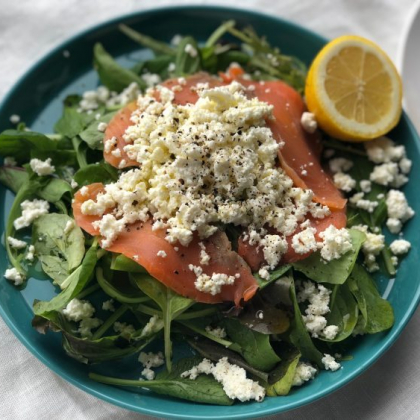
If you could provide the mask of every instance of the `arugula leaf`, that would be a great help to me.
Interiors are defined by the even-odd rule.
[[[300,359],[301,355],[299,351],[295,348],[288,349],[288,351],[281,355],[282,356],[282,360],[278,366],[270,373],[268,383],[265,385],[267,396],[271,396],[288,395],[292,386],[294,377],[298,363]]]
[[[228,335],[234,343],[237,343],[241,348],[241,352],[246,361],[252,366],[258,370],[267,371],[271,370],[280,360],[280,359],[271,347],[269,335],[260,333],[252,330],[241,324],[239,321],[232,318],[228,318],[223,321]]]
[[[341,285],[335,285],[331,297],[330,312],[327,317],[327,321],[328,325],[335,325],[339,327],[339,331],[336,337],[332,340],[320,337],[321,340],[331,342],[337,342],[342,341],[351,335],[357,323],[359,311],[357,304],[352,294],[349,289],[348,282]]]
[[[128,272],[144,273],[148,273],[147,272],[142,266],[131,259],[127,257],[122,254],[113,254],[112,256],[111,267],[112,270]]]
[[[171,371],[172,343],[170,337],[171,323],[176,317],[182,313],[195,303],[193,300],[180,296],[149,275],[147,274],[133,273],[132,277],[139,288],[148,296],[155,301],[162,311],[163,315],[164,327],[165,353],[166,364],[168,371]]]
[[[23,184],[28,181],[29,177],[28,173],[22,168],[16,167],[8,167],[4,166],[0,168],[0,181],[5,187],[9,189],[15,193],[17,193]]]
[[[120,66],[104,48],[101,43],[96,43],[94,47],[94,66],[97,71],[102,84],[104,85],[112,91],[120,92],[129,85],[134,82],[142,89],[146,89],[147,87],[145,82],[136,74],[130,70]]]
[[[165,54],[174,55],[176,51],[165,42],[158,41],[146,35],[140,33],[136,31],[124,24],[120,24],[119,29],[126,35],[134,41],[145,47],[149,48],[157,54]]]
[[[245,361],[245,360],[240,354],[210,340],[206,339],[202,339],[198,340],[188,340],[188,344],[194,349],[202,356],[206,358],[215,362],[219,361],[222,358],[227,356],[229,363],[234,364],[245,369],[252,375],[260,379],[265,382],[268,382],[269,378],[269,374],[255,368]]]
[[[83,258],[85,250],[83,232],[75,223],[73,219],[66,215],[51,213],[42,216],[35,220],[33,224],[32,239],[36,253],[42,265],[43,271],[51,277],[55,283],[61,285],[74,269],[79,266]],[[74,227],[68,232],[64,231],[68,223],[72,223]]]
[[[153,59],[138,63],[130,69],[137,74],[141,76],[142,73],[146,73],[157,74],[160,76],[161,80],[165,80],[169,77],[169,73],[168,68],[171,63],[174,63],[175,57],[173,55],[163,54],[165,55],[160,55],[153,58]]]
[[[294,312],[294,316],[291,323],[291,328],[289,336],[291,342],[300,352],[302,356],[318,365],[318,367],[322,367],[322,354],[315,346],[305,326],[297,300],[295,285],[292,279],[292,286],[290,289],[290,296],[293,303]]]
[[[31,131],[26,131],[10,130],[12,129],[3,131],[0,135],[0,156],[4,157],[7,156],[12,156],[19,162],[26,162],[30,160],[30,158],[36,156],[36,152],[51,152],[57,150],[58,144],[57,140],[51,139],[43,134]]]
[[[338,259],[327,262],[322,259],[319,252],[314,253],[305,259],[294,263],[292,265],[297,271],[301,272],[311,279],[317,282],[323,282],[333,284],[343,284],[350,274],[354,266],[361,247],[366,237],[364,233],[356,229],[350,229],[349,231],[352,241],[353,249],[349,251]]]
[[[172,371],[163,371],[158,373],[155,380],[150,381],[142,380],[131,380],[108,377],[94,373],[90,373],[89,377],[94,380],[102,383],[119,386],[140,387],[148,388],[157,393],[191,401],[201,403],[224,405],[231,405],[234,401],[229,399],[223,389],[222,385],[217,382],[212,376],[201,374],[194,380],[180,377],[182,373],[191,369],[202,361],[200,358],[190,358],[180,360],[174,364]]]
[[[110,183],[117,181],[118,177],[118,173],[117,169],[108,164],[104,162],[103,163],[87,165],[77,171],[74,176],[74,180],[81,186],[85,186],[93,183],[100,182],[105,184]]]
[[[79,135],[82,140],[87,143],[90,148],[98,150],[103,150],[103,146],[104,134],[103,132],[98,130],[99,123],[109,123],[114,116],[115,116],[116,112],[111,112],[101,116],[97,121],[96,119],[87,126],[87,128],[82,131]]]
[[[175,76],[181,76],[190,75],[196,73],[201,70],[201,60],[198,46],[194,38],[190,37],[184,37],[178,46],[177,51],[175,62]],[[189,52],[185,52],[187,45],[192,45],[190,46],[198,52],[194,57]]]
[[[362,325],[362,331],[369,334],[372,334],[384,331],[392,327],[394,323],[394,316],[393,309],[390,303],[381,297],[378,291],[375,283],[372,278],[362,266],[356,264],[348,280],[349,288],[356,300],[364,321]]]
[[[49,312],[58,311],[63,308],[75,297],[82,291],[92,277],[95,266],[98,260],[97,249],[97,242],[95,241],[87,252],[81,265],[69,275],[67,279],[60,286],[65,289],[49,301],[39,301],[35,302],[33,307],[35,315],[39,315],[45,317]]]
[[[257,272],[253,274],[257,281],[260,289],[264,288],[273,282],[277,280],[285,274],[286,274],[289,269],[291,268],[291,264],[287,264],[277,268],[277,269],[271,272],[270,272],[268,280],[262,279]]]

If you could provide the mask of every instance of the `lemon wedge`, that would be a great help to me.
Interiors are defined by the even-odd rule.
[[[338,139],[357,142],[366,141],[376,138],[387,133],[398,123],[402,110],[402,84],[401,79],[393,63],[384,51],[374,43],[364,38],[357,36],[342,36],[328,43],[317,55],[310,68],[306,82],[305,91],[306,100],[309,111],[315,114],[318,124],[325,132]]]

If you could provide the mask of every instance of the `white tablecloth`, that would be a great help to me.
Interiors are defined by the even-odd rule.
[[[78,31],[121,14],[171,3],[190,4],[218,4],[245,7],[285,17],[329,37],[354,32],[378,42],[395,60],[401,34],[416,0],[252,0],[234,1],[230,0],[202,1],[165,1],[105,0],[97,1],[63,0],[59,1],[47,0],[0,0],[0,55],[1,59],[0,98],[6,93],[25,70],[36,60],[51,48]],[[420,333],[420,312],[417,312],[398,341],[378,363],[349,385],[328,397],[295,411],[271,417],[278,419],[310,420],[325,419],[420,419]],[[131,413],[98,400],[67,383],[48,369],[22,346],[0,318],[0,420],[58,420],[147,419],[151,417]]]

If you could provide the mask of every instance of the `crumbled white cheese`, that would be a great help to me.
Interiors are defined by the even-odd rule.
[[[301,118],[301,124],[304,130],[309,133],[314,133],[316,130],[318,125],[314,114],[310,112],[303,112]]]
[[[192,57],[197,57],[198,53],[197,49],[192,46],[191,44],[187,44],[185,47],[184,51]]]
[[[338,158],[334,158],[329,161],[329,166],[332,173],[345,172],[349,171],[353,166],[353,162],[345,158],[340,157]]]
[[[89,338],[93,337],[92,336],[92,331],[90,330],[98,328],[103,322],[103,321],[97,318],[85,318],[80,321],[78,331],[82,337]]]
[[[91,318],[95,311],[95,309],[90,302],[84,300],[80,300],[74,297],[67,305],[62,311],[64,315],[68,320],[77,322],[87,318]]]
[[[407,174],[411,171],[412,163],[412,161],[411,160],[407,158],[403,158],[399,163],[399,166],[402,173],[406,175]]]
[[[172,38],[170,42],[172,46],[178,46],[182,40],[183,37],[179,34],[175,34]]]
[[[148,380],[153,380],[155,377],[155,373],[152,369],[148,368],[144,368],[140,374]]]
[[[306,382],[314,378],[317,372],[317,369],[312,366],[311,364],[303,362],[300,361],[297,366],[296,369],[293,379],[292,384],[292,386],[300,386],[302,385]]]
[[[20,206],[22,211],[22,215],[13,222],[15,229],[18,230],[30,226],[32,222],[42,215],[47,214],[49,210],[49,205],[48,201],[35,199],[33,201],[27,200],[23,201]]]
[[[361,180],[360,183],[360,187],[361,191],[365,193],[369,193],[371,190],[371,181],[369,180]]]
[[[97,130],[100,132],[105,132],[105,131],[107,127],[107,123],[103,122],[100,122],[97,127]]]
[[[293,236],[292,241],[292,248],[299,254],[305,254],[312,251],[316,251],[318,247],[315,236],[316,229],[311,227],[307,227],[307,228],[298,233]]]
[[[222,273],[214,273],[210,276],[204,273],[202,267],[190,264],[189,267],[190,271],[193,271],[196,276],[195,285],[196,289],[204,293],[208,293],[214,295],[220,293],[222,286],[227,285],[232,285],[235,281],[235,277]]]
[[[193,380],[197,378],[199,374],[213,375],[216,380],[221,383],[227,396],[232,399],[237,399],[242,402],[246,401],[255,400],[261,402],[265,396],[265,389],[257,382],[247,378],[245,370],[239,366],[229,363],[227,357],[223,357],[215,365],[209,359],[203,359],[203,361],[191,369],[181,374],[181,377],[185,378],[189,378]]]
[[[338,172],[334,174],[333,179],[335,186],[339,189],[346,192],[349,192],[356,187],[356,181],[349,175],[342,172]]]
[[[73,220],[68,220],[66,223],[66,224],[63,231],[64,234],[67,235],[74,229],[75,225],[75,224]]]
[[[409,241],[402,239],[398,239],[394,241],[390,244],[390,248],[391,252],[395,255],[402,255],[408,253],[411,247],[411,243]]]
[[[262,267],[259,271],[258,273],[261,278],[268,281],[270,278],[270,274],[267,268],[270,268],[268,267]]]
[[[263,247],[264,258],[267,263],[271,269],[274,269],[279,263],[282,255],[287,251],[288,247],[287,241],[278,235],[267,235],[259,242]]]
[[[175,63],[171,62],[168,66],[168,72],[171,73],[175,71],[176,67]]]
[[[331,291],[321,284],[316,285],[309,281],[305,281],[299,289],[297,296],[298,302],[304,302],[308,300],[309,304],[305,310],[305,315],[302,316],[306,329],[311,333],[312,337],[316,338],[322,336],[331,340],[335,338],[339,330],[338,326],[332,325],[327,326],[327,321],[324,315],[330,311],[329,304]]]
[[[6,269],[4,276],[7,280],[12,281],[13,281],[14,285],[17,286],[21,285],[24,281],[25,280],[25,276],[20,273],[17,269],[13,267],[14,268]]]
[[[105,311],[115,312],[114,301],[113,299],[109,299],[111,300],[104,301],[102,305],[102,309]]]
[[[399,234],[402,228],[402,223],[399,219],[393,218],[388,218],[386,222],[386,225],[390,232],[394,234]]]
[[[167,253],[163,250],[159,250],[157,253],[157,256],[162,258],[166,258],[167,257]]]
[[[139,354],[138,361],[146,368],[154,368],[162,366],[164,363],[164,357],[162,353],[162,352],[155,353],[149,352],[150,353],[142,352]]]
[[[206,326],[205,329],[205,331],[219,338],[225,338],[226,336],[226,332],[224,328],[220,327],[216,327],[214,328],[210,326]]]
[[[72,179],[70,183],[72,189],[73,189],[77,188],[79,184],[73,179]]]
[[[163,320],[156,315],[153,315],[143,329],[140,338],[148,337],[157,332],[161,329],[163,328]]]
[[[387,137],[380,137],[380,138],[370,141],[364,143],[364,144],[369,160],[377,164],[390,162],[394,161],[398,161],[405,157],[405,148],[403,145],[395,146],[395,143]]]
[[[25,256],[25,260],[32,262],[34,260],[35,254],[35,247],[32,245],[30,245],[28,249],[28,251]]]
[[[200,249],[200,264],[203,265],[208,265],[210,261],[210,255],[206,252],[206,248],[203,242],[199,242]]]
[[[116,219],[112,214],[108,214],[104,216],[103,215],[102,219],[94,222],[92,224],[95,229],[98,229],[101,235],[104,239],[102,240],[101,245],[104,249],[110,246],[121,232],[125,229],[125,221]]]
[[[11,115],[9,119],[12,124],[18,124],[20,121],[20,117],[21,116],[15,114]]]
[[[390,190],[387,195],[386,202],[388,214],[388,218],[396,219],[401,221],[401,223],[404,223],[412,217],[413,217],[414,213],[413,209],[409,206],[405,196],[402,191],[394,190]]]
[[[25,241],[20,240],[10,236],[7,239],[7,241],[10,247],[16,249],[21,249],[26,248],[27,244]]]
[[[17,166],[17,162],[15,158],[10,156],[6,156],[3,161],[3,165],[9,167],[15,167]]]
[[[113,328],[115,332],[120,334],[125,337],[129,337],[131,335],[135,333],[135,329],[133,325],[125,323],[126,322],[116,322],[113,324]]]
[[[336,362],[335,358],[332,356],[328,354],[324,354],[324,356],[321,360],[326,370],[336,371],[336,370],[340,369],[341,366],[340,363]]]
[[[377,201],[373,201],[366,199],[362,198],[364,197],[364,192],[359,192],[350,197],[349,202],[354,205],[358,208],[365,210],[370,213],[372,213],[379,204]]]
[[[347,229],[343,228],[338,230],[334,225],[330,225],[330,226],[318,235],[323,239],[321,250],[321,256],[324,260],[329,261],[340,258],[344,254],[352,249],[351,237]]]
[[[389,163],[384,163],[380,165],[375,166],[373,170],[370,175],[370,180],[378,184],[386,186],[390,185],[397,180],[398,172],[398,164],[394,162],[387,162]]]
[[[44,161],[35,158],[30,160],[30,166],[33,171],[34,172],[39,176],[43,176],[50,175],[55,172],[55,167],[50,163],[52,162],[51,158],[49,158]]]
[[[160,83],[161,83],[161,79],[159,75],[158,74],[144,73],[146,74],[142,74],[141,77],[145,82],[148,87],[152,87]]]
[[[377,234],[370,232],[367,225],[357,225],[352,228],[362,231],[366,235],[366,239],[362,245],[362,250],[364,254],[365,258],[364,262],[368,271],[371,272],[377,271],[379,268],[376,258],[380,253],[385,246],[385,237],[381,234]]]

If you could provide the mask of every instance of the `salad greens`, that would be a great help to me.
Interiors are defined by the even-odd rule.
[[[118,110],[133,98],[109,103],[104,99],[90,109],[82,108],[83,96],[72,95],[65,98],[63,114],[54,127],[55,134],[36,133],[21,126],[0,133],[0,157],[14,157],[17,165],[0,167],[0,182],[16,194],[5,229],[5,238],[20,236],[13,223],[22,214],[21,205],[25,200],[43,199],[49,202],[49,213],[34,219],[31,230],[31,241],[38,264],[57,287],[57,294],[50,301],[34,301],[33,327],[41,333],[51,330],[62,333],[63,347],[68,355],[84,363],[96,364],[136,354],[151,344],[163,346],[166,366],[151,380],[139,379],[141,368],[134,373],[135,379],[111,378],[91,372],[91,379],[110,385],[149,389],[157,393],[201,403],[227,405],[233,404],[223,387],[213,376],[201,374],[194,380],[182,377],[182,373],[195,367],[203,357],[216,362],[222,358],[246,370],[248,376],[259,383],[269,396],[287,395],[295,384],[295,376],[300,363],[312,363],[322,370],[324,355],[351,343],[356,334],[373,334],[388,330],[393,324],[392,306],[380,296],[375,282],[363,266],[360,253],[367,236],[357,226],[364,223],[372,230],[382,228],[387,213],[384,197],[372,213],[349,206],[347,215],[352,249],[338,259],[325,263],[318,251],[301,261],[281,265],[269,273],[268,280],[254,273],[260,288],[254,298],[238,309],[228,304],[208,305],[179,295],[154,278],[140,265],[125,256],[101,250],[97,239],[85,233],[74,222],[71,205],[75,190],[96,182],[109,183],[116,181],[120,172],[103,160],[103,134],[97,124],[109,122]],[[177,45],[169,45],[121,24],[120,30],[134,41],[154,52],[154,58],[138,63],[130,69],[120,66],[101,44],[95,44],[92,61],[102,84],[110,90],[114,99],[133,83],[143,92],[148,86],[144,73],[157,75],[159,80],[190,75],[202,71],[213,73],[224,71],[235,61],[255,80],[284,80],[302,94],[305,82],[306,67],[299,59],[284,55],[250,28],[237,28],[235,21],[227,21],[215,30],[204,43],[185,35]],[[329,311],[325,316],[327,325],[338,327],[334,338],[311,335],[305,323],[307,306],[300,297],[302,281],[330,292]],[[360,181],[366,179],[373,168],[362,148],[327,139],[324,144],[341,156],[350,158],[355,163],[350,173],[360,190]],[[5,243],[10,265],[27,278],[35,265],[27,255],[27,248],[13,248],[7,239]],[[93,303],[99,318],[69,318],[64,315],[70,301],[89,306],[85,299]],[[56,170],[54,176],[38,176],[28,163],[31,159],[50,159]],[[173,361],[172,348],[182,342],[187,343],[197,356]],[[390,253],[386,247],[380,256],[390,276],[396,274]],[[236,227],[227,225],[226,232],[236,251],[240,233]],[[374,198],[388,190],[374,183],[368,197]],[[188,49],[198,52],[189,55]]]

